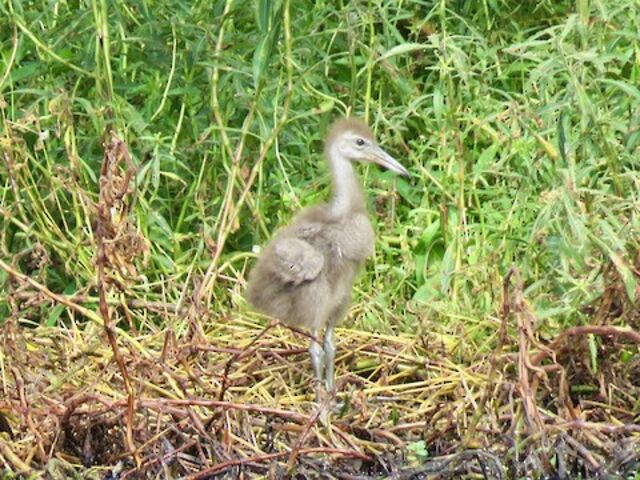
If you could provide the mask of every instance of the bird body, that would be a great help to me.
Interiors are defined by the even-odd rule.
[[[336,217],[332,215],[330,203],[307,208],[296,216],[289,225],[281,229],[265,249],[258,263],[251,272],[247,297],[250,303],[257,309],[292,326],[307,328],[311,330],[323,328],[331,318],[334,324],[340,321],[343,312],[348,308],[352,285],[359,267],[373,252],[374,234],[369,220],[363,211]]]
[[[266,247],[249,276],[247,299],[255,309],[293,326],[309,329],[314,337],[310,349],[312,363],[316,379],[321,380],[324,371],[327,389],[333,389],[334,358],[333,328],[346,314],[350,303],[352,286],[359,268],[374,251],[374,232],[368,217],[363,193],[353,166],[352,161],[368,161],[380,164],[403,175],[408,175],[407,170],[377,145],[372,133],[363,122],[353,119],[343,119],[335,123],[329,133],[325,146],[325,153],[332,176],[333,192],[330,202],[307,208],[295,215],[290,224],[280,229]],[[319,333],[326,327],[323,347],[318,343]]]

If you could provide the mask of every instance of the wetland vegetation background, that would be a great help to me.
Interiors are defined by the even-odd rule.
[[[6,333],[1,367],[6,398],[15,398],[20,378],[10,373],[12,337],[25,328],[63,338],[100,338],[104,304],[121,340],[124,358],[150,337],[161,348],[168,328],[178,343],[203,333],[215,347],[217,322],[259,322],[241,298],[256,250],[295,210],[328,197],[329,179],[322,157],[322,137],[332,119],[347,114],[366,118],[385,148],[413,172],[407,181],[369,166],[360,168],[377,234],[376,253],[357,282],[348,333],[419,339],[429,337],[460,370],[492,364],[473,384],[513,373],[524,405],[513,412],[538,427],[530,408],[569,413],[565,421],[597,421],[578,412],[604,405],[595,417],[614,426],[640,423],[638,346],[640,279],[640,3],[636,0],[517,1],[319,1],[277,0],[195,2],[95,0],[39,2],[8,0],[0,4],[0,319]],[[544,356],[548,346],[564,360],[563,392],[571,407],[558,408],[552,395],[526,395],[523,385],[523,347]],[[601,452],[575,468],[590,475],[611,464],[614,446],[583,439],[569,447],[578,459],[593,448]],[[425,433],[403,438],[413,446],[407,462],[415,469],[438,449],[424,443]],[[484,405],[483,394],[465,392],[464,377],[447,398],[463,410]],[[41,456],[18,455],[29,469],[41,468],[51,444],[43,433]],[[8,414],[15,431],[32,433],[24,416]],[[503,349],[509,356],[502,367],[487,360]],[[119,163],[107,177],[102,163],[109,155]],[[558,470],[557,460],[531,466]],[[637,447],[638,432],[621,433]],[[468,446],[459,435],[447,445]],[[17,468],[4,451],[3,464]],[[515,458],[508,447],[502,458]]]

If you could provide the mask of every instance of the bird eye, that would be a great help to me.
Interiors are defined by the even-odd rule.
[[[365,140],[361,138],[359,138],[356,140],[356,144],[359,146],[364,146],[365,142]]]

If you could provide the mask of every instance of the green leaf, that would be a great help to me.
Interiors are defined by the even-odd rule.
[[[423,440],[418,440],[420,441],[413,442],[407,445],[408,455],[409,460],[413,463],[421,464],[427,459],[429,455],[428,451],[426,447],[426,442]]]
[[[272,9],[273,1],[271,0],[259,0],[255,2],[256,10],[256,20],[259,30],[265,33],[268,32],[270,25],[270,14]]]
[[[47,327],[52,327],[56,326],[57,322],[58,319],[64,310],[65,306],[61,304],[57,304],[51,311],[47,319],[46,324]]]
[[[442,273],[440,286],[442,294],[446,294],[448,291],[451,283],[451,279],[455,268],[455,260],[456,244],[455,242],[451,242],[446,249],[441,268],[441,273]]]
[[[413,296],[413,300],[417,302],[424,303],[428,303],[442,298],[442,295],[439,289],[435,288],[434,286],[429,283],[424,283],[421,287],[417,289]]]
[[[440,220],[432,221],[423,231],[420,237],[420,243],[424,244],[425,248],[430,248],[434,242],[441,239],[441,235]]]
[[[270,43],[268,40],[268,36],[265,35],[258,45],[254,52],[252,67],[252,70],[254,82],[254,88],[257,90],[264,73],[267,64],[268,58],[268,47]]]
[[[616,80],[610,79],[602,78],[599,80],[601,83],[608,84],[614,86],[630,96],[634,97],[638,101],[640,101],[640,90],[631,84]]]
[[[596,340],[594,334],[590,334],[587,336],[588,342],[590,355],[591,369],[594,375],[596,374],[598,369],[598,360],[597,358],[598,354],[598,350]]]
[[[159,155],[155,154],[153,158],[151,164],[151,171],[152,175],[151,176],[153,188],[156,190],[158,189],[160,182],[160,160]]]
[[[611,261],[614,265],[624,284],[627,295],[631,302],[635,302],[636,288],[636,283],[634,275],[622,256],[613,250],[609,245],[592,233],[589,234],[590,239],[601,249],[604,254],[608,256]]]
[[[140,113],[135,106],[134,106],[121,97],[116,97],[116,101],[118,102],[124,119],[128,127],[132,128],[139,135],[143,133],[147,129],[148,124],[144,117]]]
[[[404,43],[394,47],[390,49],[379,57],[377,61],[382,61],[398,55],[403,55],[411,52],[428,49],[433,47],[424,44],[418,43]]]
[[[392,405],[392,408],[390,416],[393,425],[397,425],[399,422],[401,418],[400,414],[398,411],[397,407],[394,405]]]
[[[32,63],[26,63],[23,65],[12,69],[9,78],[12,83],[16,83],[26,78],[29,78],[37,75],[42,68],[42,63],[36,62]]]
[[[402,178],[395,177],[395,184],[398,194],[406,201],[411,204],[419,204],[420,199],[419,192],[414,188],[408,182]],[[392,172],[386,172],[392,175]]]
[[[627,364],[632,361],[635,357],[635,354],[631,352],[628,350],[622,350],[620,353],[620,361],[625,364]]]
[[[568,162],[566,152],[567,145],[566,138],[565,116],[564,110],[560,112],[559,117],[557,122],[558,136],[558,148],[563,161],[567,164]]]
[[[501,147],[501,145],[497,144],[492,144],[481,153],[474,167],[474,172],[477,174],[487,170],[488,168],[494,161],[496,154]]]
[[[252,71],[255,89],[258,90],[262,81],[270,59],[276,47],[278,37],[280,33],[284,3],[280,4],[279,8],[275,9],[271,0],[265,0],[260,2],[257,13],[258,22],[262,36],[254,51],[252,66]]]
[[[609,257],[615,266],[625,286],[625,289],[629,299],[631,302],[635,302],[636,284],[634,276],[631,270],[627,265],[625,261],[622,256],[615,252],[611,251],[609,253]]]
[[[433,93],[433,106],[435,115],[438,120],[442,119],[444,111],[444,100],[443,95],[440,89],[436,87]]]
[[[424,284],[424,269],[426,261],[426,254],[415,255],[415,260],[416,268],[415,266],[416,284],[419,287]]]

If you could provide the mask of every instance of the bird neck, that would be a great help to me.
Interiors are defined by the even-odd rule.
[[[326,152],[332,176],[333,190],[333,194],[330,203],[330,209],[332,214],[339,217],[352,211],[357,210],[364,209],[364,197],[355,171],[351,162],[340,154],[336,147],[331,147]]]

